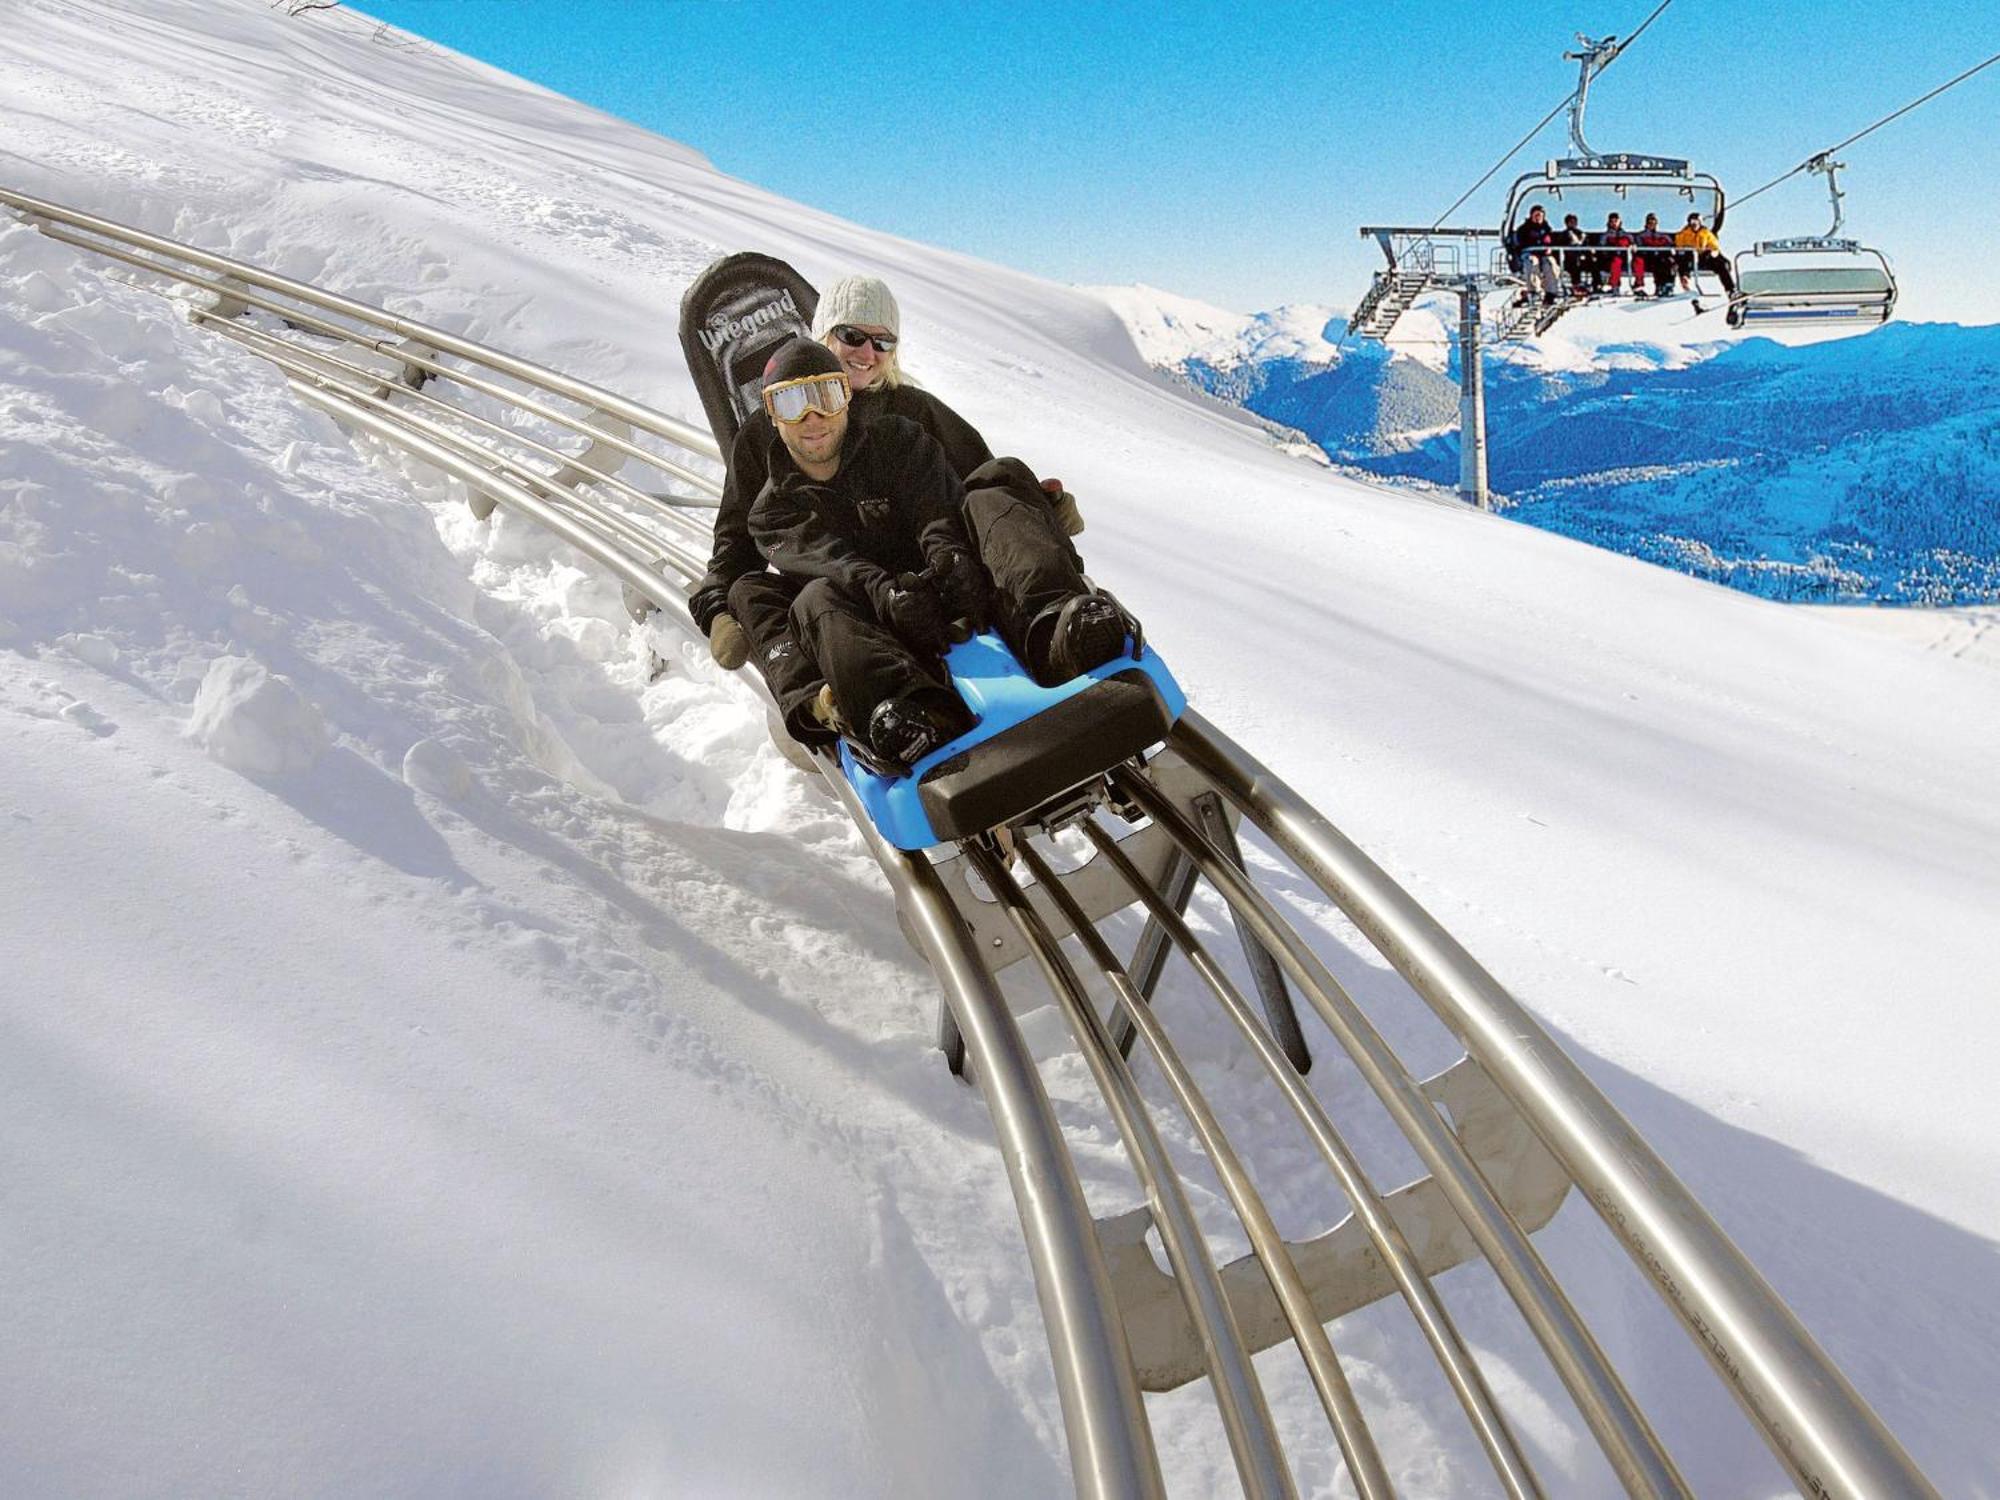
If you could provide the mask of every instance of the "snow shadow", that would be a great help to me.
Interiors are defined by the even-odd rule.
[[[460,867],[444,839],[425,817],[409,787],[354,751],[338,745],[327,751],[307,776],[250,778],[312,821],[362,854],[416,878],[441,881],[454,892],[477,887],[478,882]]]
[[[799,867],[796,845],[779,835],[729,832],[675,824],[626,805],[600,804],[603,830],[575,844],[537,825],[511,805],[480,790],[438,806],[479,833],[564,872],[566,878],[631,926],[644,944],[675,959],[750,1012],[801,1038],[824,1066],[889,1090],[938,1129],[968,1140],[986,1139],[983,1112],[967,1104],[933,1049],[912,1044],[915,1036],[928,1036],[935,1021],[923,968],[898,932],[889,894],[849,879],[823,863]],[[778,916],[790,930],[838,936],[843,962],[858,957],[903,969],[925,987],[926,1002],[907,1017],[909,1027],[869,1038],[841,1024],[849,993],[834,982],[827,995],[789,992],[773,971],[729,950],[662,898],[688,876],[707,889],[727,889],[747,903],[719,921],[756,932]],[[535,920],[525,913],[507,909],[508,920]]]
[[[2000,1453],[1995,1446],[1994,1409],[2000,1397],[2000,1244],[1829,1169],[1794,1148],[1722,1119],[1556,1033],[1558,1040],[1685,1182],[1902,1442],[1940,1493],[1977,1500],[2000,1496]],[[1552,1259],[1590,1316],[1604,1305],[1607,1326],[1622,1306],[1632,1314],[1612,1354],[1637,1385],[1657,1390],[1650,1409],[1699,1494],[1768,1495],[1770,1486],[1754,1477],[1776,1472],[1747,1421],[1735,1415],[1691,1343],[1579,1198],[1559,1218],[1588,1220],[1600,1249],[1565,1239]],[[1673,1375],[1672,1389],[1658,1390],[1660,1375]]]
[[[1962,1500],[1997,1500],[2000,1488],[1992,1415],[2000,1381],[2000,1245],[1822,1166],[1798,1150],[1726,1121],[1553,1033],[1751,1261],[1941,1493]],[[1696,1493],[1717,1500],[1760,1500],[1794,1492],[1790,1480],[1696,1343],[1582,1194],[1574,1191],[1534,1242]],[[1437,1288],[1527,1441],[1550,1496],[1595,1497],[1617,1486],[1563,1387],[1489,1267],[1475,1262],[1444,1273]],[[1378,1338],[1399,1399],[1421,1406],[1435,1440],[1476,1474],[1481,1464],[1447,1395],[1417,1366],[1430,1358],[1398,1302],[1385,1299],[1335,1325],[1343,1348]]]

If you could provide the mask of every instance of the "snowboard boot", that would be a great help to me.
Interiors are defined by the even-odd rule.
[[[1040,612],[1028,631],[1029,668],[1043,686],[1057,686],[1122,655],[1129,637],[1137,637],[1136,625],[1111,596],[1098,590],[1078,595]]]
[[[905,775],[916,762],[970,730],[976,721],[962,703],[900,698],[883,701],[870,716],[866,743],[874,761],[894,775]]]

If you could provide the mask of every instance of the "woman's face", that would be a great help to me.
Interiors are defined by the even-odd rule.
[[[858,392],[871,388],[882,376],[896,357],[894,352],[881,353],[865,338],[857,347],[851,347],[830,330],[823,341],[836,356],[849,379],[852,390]],[[891,337],[891,331],[882,325],[841,325],[874,336]]]

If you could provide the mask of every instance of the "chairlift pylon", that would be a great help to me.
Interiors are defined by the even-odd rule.
[[[1806,170],[1826,176],[1833,213],[1832,225],[1824,235],[1762,241],[1735,257],[1737,292],[1728,312],[1729,325],[1739,327],[1754,323],[1807,323],[1831,326],[1883,324],[1891,317],[1899,290],[1888,258],[1879,250],[1840,235],[1844,223],[1843,198],[1836,176],[1845,166],[1824,151],[1806,163]]]
[[[1687,159],[1635,153],[1599,153],[1587,143],[1584,127],[1590,82],[1621,50],[1616,36],[1594,39],[1578,33],[1579,50],[1564,53],[1565,58],[1579,63],[1581,77],[1568,109],[1571,156],[1547,161],[1542,170],[1519,177],[1510,191],[1501,230],[1511,237],[1536,203],[1543,206],[1554,224],[1567,213],[1576,212],[1581,227],[1598,230],[1610,213],[1619,213],[1628,227],[1641,224],[1646,213],[1657,213],[1663,225],[1679,227],[1690,213],[1701,213],[1711,229],[1720,232],[1726,207],[1724,191],[1715,176],[1694,171]]]

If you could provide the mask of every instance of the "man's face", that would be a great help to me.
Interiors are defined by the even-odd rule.
[[[1620,214],[1613,213],[1608,215],[1607,220],[1607,230],[1617,230],[1623,227]]]
[[[793,460],[803,468],[826,465],[837,458],[849,422],[849,413],[846,409],[832,417],[813,409],[796,423],[778,424],[781,437]]]

